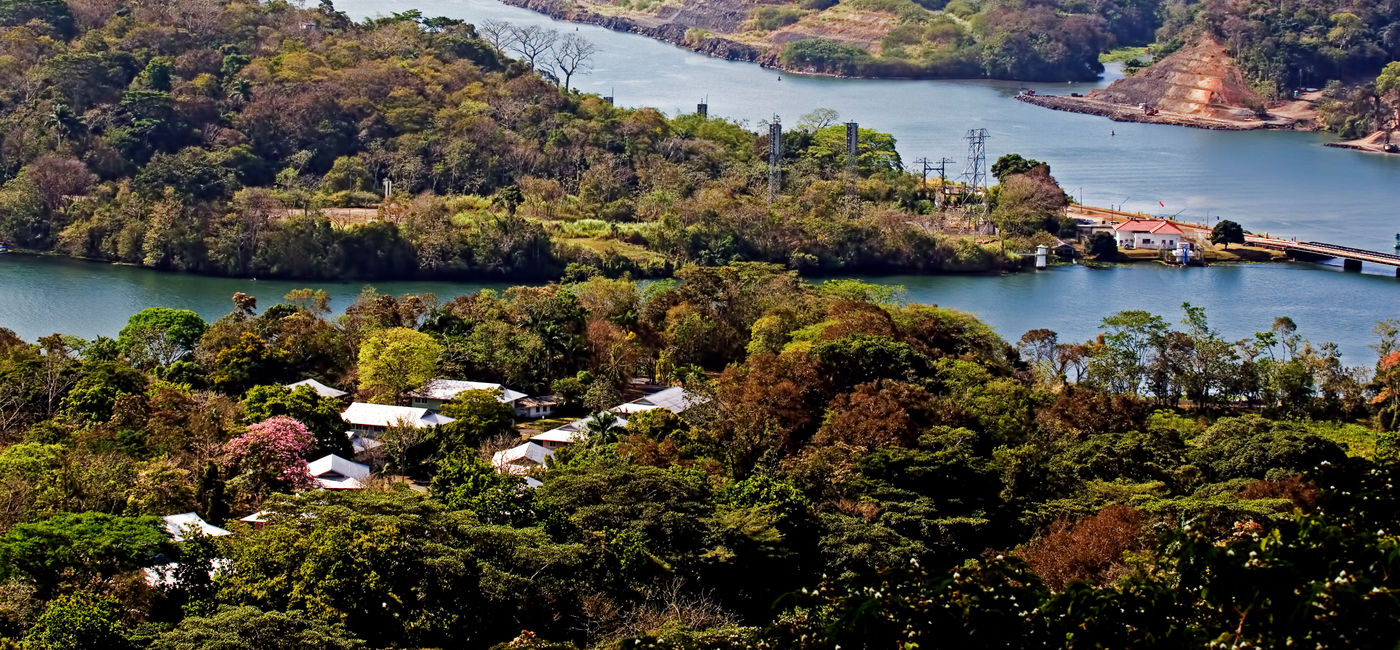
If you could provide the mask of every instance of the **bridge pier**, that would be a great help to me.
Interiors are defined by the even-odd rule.
[[[1343,267],[1345,271],[1356,272],[1360,272],[1362,267],[1362,263],[1360,260],[1345,258],[1343,261]]]

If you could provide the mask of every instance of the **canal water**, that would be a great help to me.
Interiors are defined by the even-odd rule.
[[[908,302],[937,304],[977,314],[1012,342],[1029,329],[1048,328],[1059,332],[1064,342],[1092,339],[1103,317],[1119,310],[1144,309],[1179,322],[1182,302],[1205,307],[1213,326],[1233,340],[1270,328],[1275,316],[1291,316],[1309,340],[1337,342],[1348,364],[1374,363],[1372,327],[1381,319],[1398,317],[1395,300],[1397,280],[1392,277],[1347,273],[1325,266],[1264,264],[1177,269],[1154,265],[1092,269],[1076,266],[1002,276],[891,276],[863,279],[880,284],[903,286]],[[57,258],[8,255],[0,258],[0,327],[10,328],[29,341],[56,331],[89,338],[99,335],[115,336],[130,315],[151,305],[190,309],[211,321],[231,311],[235,291],[255,295],[264,308],[279,301],[289,290],[309,286],[329,291],[335,312],[343,311],[361,290],[362,284],[271,281],[203,277]],[[444,301],[485,288],[504,289],[502,283],[386,282],[373,285],[383,293],[433,293]]]
[[[714,59],[644,37],[591,26],[553,21],[542,15],[489,0],[337,0],[336,7],[358,18],[414,9],[475,22],[494,18],[519,23],[549,24],[562,31],[577,30],[600,47],[593,72],[575,81],[581,90],[614,96],[622,106],[653,106],[672,114],[691,111],[707,96],[711,114],[747,121],[751,129],[778,114],[790,126],[815,108],[834,108],[847,120],[893,134],[906,164],[921,157],[954,159],[959,174],[967,161],[966,130],[988,128],[988,160],[1012,151],[1047,162],[1062,185],[1086,204],[1106,207],[1122,204],[1128,209],[1202,222],[1222,216],[1240,222],[1248,230],[1389,251],[1400,228],[1397,194],[1400,189],[1400,159],[1321,146],[1331,135],[1274,131],[1220,132],[1161,125],[1118,123],[1099,117],[1052,111],[1013,100],[1021,86],[1063,95],[1105,85],[1117,75],[1089,84],[1052,84],[982,81],[855,80],[784,75],[752,64]]]

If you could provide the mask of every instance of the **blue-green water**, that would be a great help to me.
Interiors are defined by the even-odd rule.
[[[332,308],[337,314],[354,301],[365,283],[297,282],[210,277],[153,271],[146,269],[44,256],[0,255],[0,327],[10,328],[27,340],[57,332],[91,338],[100,335],[115,336],[130,315],[147,307],[160,306],[193,310],[210,322],[232,311],[232,296],[239,291],[258,298],[260,309],[277,303],[291,290],[310,286],[332,294]],[[502,289],[511,285],[498,283],[386,282],[372,284],[380,292],[396,294],[435,292],[445,300],[485,288]]]
[[[865,278],[872,282],[904,286],[907,301],[936,304],[976,313],[1012,342],[1030,328],[1051,328],[1061,333],[1063,340],[1085,340],[1093,336],[1103,316],[1124,309],[1144,309],[1179,321],[1182,301],[1206,308],[1214,326],[1232,339],[1268,329],[1277,315],[1291,316],[1310,340],[1338,342],[1349,363],[1372,363],[1373,325],[1383,318],[1400,318],[1400,304],[1394,299],[1400,280],[1389,276],[1347,273],[1325,266],[1271,264],[1179,269],[1150,265],[1093,269],[1075,266],[1003,276],[896,276]],[[330,292],[337,313],[349,304],[364,286],[358,283],[289,282],[202,277],[57,258],[0,255],[0,327],[8,327],[29,340],[58,331],[89,338],[99,335],[115,336],[131,314],[152,305],[191,309],[210,321],[231,311],[231,296],[237,291],[256,296],[263,308],[276,302],[291,289],[309,286]],[[500,283],[388,282],[374,285],[382,292],[398,294],[431,292],[444,301],[485,288],[503,289]]]

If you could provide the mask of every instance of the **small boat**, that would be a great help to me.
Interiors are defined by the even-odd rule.
[[[0,242],[0,254],[4,254],[10,252],[7,244],[3,242]]]

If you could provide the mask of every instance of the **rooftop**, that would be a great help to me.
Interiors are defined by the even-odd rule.
[[[353,425],[385,427],[404,425],[416,428],[424,428],[451,423],[456,419],[435,413],[424,408],[354,402],[342,414],[342,420]]]
[[[521,399],[517,402],[517,406],[522,408],[543,407],[550,407],[557,406],[559,401],[556,395],[546,395],[545,396],[527,397]]]
[[[559,427],[532,437],[531,441],[572,443],[583,437],[582,431],[597,417],[596,414],[569,423]],[[623,427],[627,426],[627,420],[617,416],[614,427]]]
[[[554,452],[535,442],[527,442],[515,447],[495,453],[492,459],[492,463],[498,470],[508,473],[522,473],[528,468],[520,465],[520,460],[530,464],[540,464]]]
[[[678,414],[694,406],[709,401],[705,397],[694,394],[680,387],[670,387],[636,400],[619,405],[611,409],[613,412],[627,414],[637,413],[658,408],[662,408]]]
[[[335,398],[339,398],[348,394],[347,392],[331,387],[313,379],[308,378],[301,381],[286,385],[287,388],[294,390],[299,387],[304,386],[309,386],[319,395],[323,397]]]
[[[191,527],[204,536],[214,537],[232,534],[228,530],[212,525],[203,520],[196,512],[182,513],[163,517],[167,530],[176,541],[184,541]]]
[[[510,403],[528,396],[523,393],[509,389],[498,383],[491,383],[460,380],[434,379],[421,388],[409,393],[410,397],[443,401],[448,401],[469,390],[484,390],[498,393],[497,398],[504,403]]]
[[[1118,231],[1129,232],[1146,232],[1160,234],[1175,234],[1180,235],[1185,233],[1171,223],[1164,220],[1130,220],[1118,224],[1114,229]]]
[[[351,461],[332,454],[308,463],[308,469],[310,473],[324,489],[362,489],[371,473],[370,466]]]

